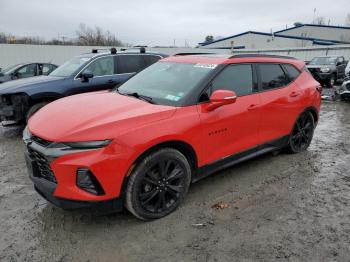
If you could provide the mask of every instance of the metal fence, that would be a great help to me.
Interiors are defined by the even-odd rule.
[[[59,65],[66,61],[72,57],[84,53],[91,52],[92,49],[99,48],[109,48],[107,47],[77,46],[65,46],[43,45],[32,45],[10,44],[0,44],[0,68],[5,68],[15,64],[29,62],[50,62]],[[307,61],[311,60],[314,56],[335,55],[343,55],[348,61],[350,58],[350,45],[337,45],[335,46],[320,47],[296,48],[270,49],[261,50],[257,49],[251,50],[234,50],[234,54],[251,53],[261,53],[283,55],[292,56]],[[194,52],[213,53],[223,53],[230,54],[232,50],[226,49],[211,49],[189,48],[147,48],[147,50],[172,55],[178,53]],[[120,47],[117,48],[119,51]]]

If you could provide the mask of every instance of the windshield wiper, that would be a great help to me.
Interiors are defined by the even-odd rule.
[[[140,99],[149,103],[154,104],[155,104],[155,103],[151,97],[145,96],[140,94],[136,92],[127,93],[123,93],[119,92],[118,88],[117,91],[120,94],[134,97],[138,99]]]

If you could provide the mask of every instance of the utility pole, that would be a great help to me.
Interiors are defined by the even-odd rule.
[[[314,8],[313,19],[312,23],[315,24],[316,10],[316,8]]]

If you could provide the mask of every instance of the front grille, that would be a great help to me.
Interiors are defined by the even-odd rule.
[[[309,68],[309,71],[312,73],[316,73],[320,72],[320,68]]]
[[[45,147],[49,146],[52,142],[38,137],[37,136],[33,136],[31,137],[32,141],[33,141],[40,145]]]
[[[33,163],[34,167],[33,174],[34,176],[43,178],[55,183],[57,183],[57,182],[52,170],[51,170],[49,161],[45,158],[45,156],[38,152],[30,148],[28,148],[30,158],[35,162]]]

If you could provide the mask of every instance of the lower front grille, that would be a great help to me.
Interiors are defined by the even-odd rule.
[[[30,148],[28,148],[29,155],[32,160],[34,161],[33,174],[34,176],[43,178],[55,183],[57,183],[56,179],[52,170],[50,167],[50,163],[49,162],[45,157],[45,156],[38,152]]]

